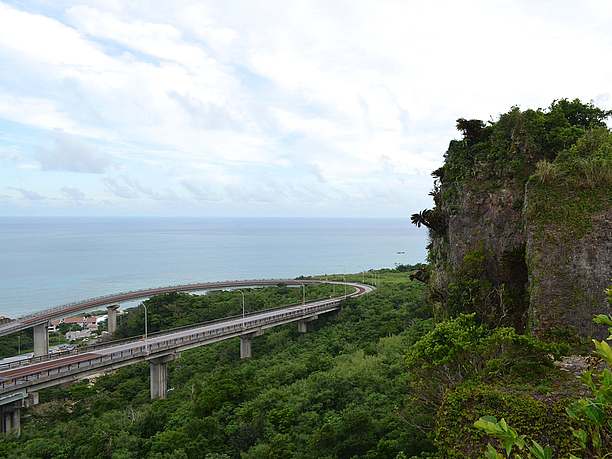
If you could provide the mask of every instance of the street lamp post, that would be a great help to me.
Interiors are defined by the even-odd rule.
[[[145,349],[145,353],[149,354],[148,353],[148,345],[147,341],[148,335],[148,311],[146,306],[144,302],[143,301],[142,305],[144,309],[144,333]]]
[[[242,326],[244,329],[245,325],[245,296],[243,291],[241,290],[237,290],[241,293],[242,297],[242,317],[243,321]]]
[[[343,274],[344,290],[344,299],[346,299],[347,295],[346,275],[346,266],[343,266],[342,269]]]

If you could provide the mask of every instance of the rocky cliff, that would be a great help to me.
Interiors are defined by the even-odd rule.
[[[491,325],[511,325],[521,331],[529,330],[539,335],[571,334],[590,335],[594,332],[591,319],[595,313],[611,313],[603,292],[612,279],[612,132],[606,127],[605,120],[611,113],[577,101],[559,100],[545,110],[521,110],[514,108],[494,122],[484,123],[478,120],[458,120],[458,127],[464,138],[450,142],[443,167],[432,173],[436,180],[432,193],[436,207],[413,215],[413,223],[427,226],[430,232],[429,259],[431,264],[430,291],[438,317],[444,318],[463,312],[474,312]]]

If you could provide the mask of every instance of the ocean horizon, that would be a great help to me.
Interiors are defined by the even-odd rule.
[[[44,308],[106,294],[149,287],[203,281],[284,277],[352,272],[425,261],[426,232],[411,225],[408,218],[292,218],[270,217],[265,218],[117,217],[0,217],[0,316],[18,317]]]

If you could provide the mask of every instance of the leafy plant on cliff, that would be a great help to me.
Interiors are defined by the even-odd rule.
[[[578,439],[582,452],[589,457],[609,457],[609,452],[612,447],[612,349],[606,341],[593,340],[596,355],[604,361],[607,367],[599,372],[586,371],[581,377],[583,382],[591,392],[591,396],[580,399],[567,408],[568,415],[580,424],[580,428],[574,430],[574,436]],[[601,314],[594,318],[595,323],[607,326],[610,334],[607,340],[612,340],[612,316]]]
[[[418,227],[425,226],[437,234],[442,235],[446,229],[447,223],[445,215],[438,209],[425,209],[417,213],[411,215],[411,222]]]
[[[550,184],[554,182],[558,176],[556,167],[550,162],[546,160],[539,160],[536,165],[535,175],[541,184]]]
[[[570,148],[560,153],[554,162],[543,160],[537,163],[534,176],[541,183],[550,185],[560,180],[577,187],[585,187],[589,188],[610,186],[612,182],[612,133],[606,128],[597,128],[588,131]]]
[[[488,378],[511,377],[516,380],[520,379],[526,372],[535,377],[541,376],[547,369],[552,367],[551,354],[558,355],[563,351],[560,347],[547,344],[532,337],[517,334],[512,328],[504,328],[490,329],[477,321],[475,314],[462,314],[455,318],[436,324],[435,328],[415,343],[406,355],[406,363],[410,373],[409,383],[414,400],[427,411],[433,412],[439,408],[449,390],[465,382],[480,378],[484,380]]]
[[[503,445],[506,458],[512,457],[519,459],[523,458],[522,454],[516,453],[512,455],[513,449],[523,452],[526,446],[530,458],[541,459],[552,459],[552,449],[549,447],[542,447],[536,440],[531,440],[531,446],[526,440],[526,436],[518,434],[515,429],[509,426],[503,418],[499,422],[495,417],[489,416],[484,416],[474,423],[475,427],[484,431],[489,435],[499,440]],[[484,455],[486,459],[503,459],[504,456],[497,451],[494,447],[489,444]]]
[[[475,119],[467,120],[463,118],[458,118],[456,125],[458,131],[462,132],[464,140],[468,145],[472,145],[480,141],[485,127],[485,125],[481,120]]]
[[[581,379],[592,395],[575,400],[566,410],[570,419],[576,422],[579,428],[572,428],[573,437],[578,444],[576,453],[591,458],[602,458],[610,457],[612,446],[612,349],[606,341],[593,340],[595,354],[605,362],[606,367],[599,372],[587,371],[581,375]],[[520,435],[502,419],[498,421],[495,417],[485,416],[475,422],[474,426],[500,441],[506,453],[506,457],[546,459],[552,459],[552,448],[540,446],[535,440],[531,440],[532,446],[528,446],[529,455],[525,456],[517,454],[511,456],[513,448],[523,451],[526,444],[525,435]],[[610,334],[607,340],[612,340],[612,316],[601,314],[594,318],[595,323],[607,326]],[[496,459],[504,457],[489,443],[485,455],[486,459]],[[573,453],[570,459],[579,459]],[[607,295],[612,295],[610,288]]]
[[[451,141],[445,156],[445,165],[435,172],[440,179],[443,194],[450,198],[460,185],[469,180],[474,186],[480,183],[472,181],[474,177],[494,179],[504,176],[510,176],[525,182],[538,160],[554,160],[559,153],[574,146],[586,133],[593,129],[606,129],[605,119],[612,115],[612,111],[603,110],[590,103],[584,103],[577,99],[571,100],[561,99],[555,101],[546,109],[529,110],[521,111],[518,107],[514,107],[508,112],[501,115],[497,121],[491,121],[485,125],[482,121],[461,119],[457,120],[457,128],[463,135],[462,141]]]

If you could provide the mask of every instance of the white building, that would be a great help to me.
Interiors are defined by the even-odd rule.
[[[73,331],[67,332],[65,336],[69,341],[73,341],[79,339],[86,338],[90,337],[92,333],[90,329],[84,329],[86,330]]]

